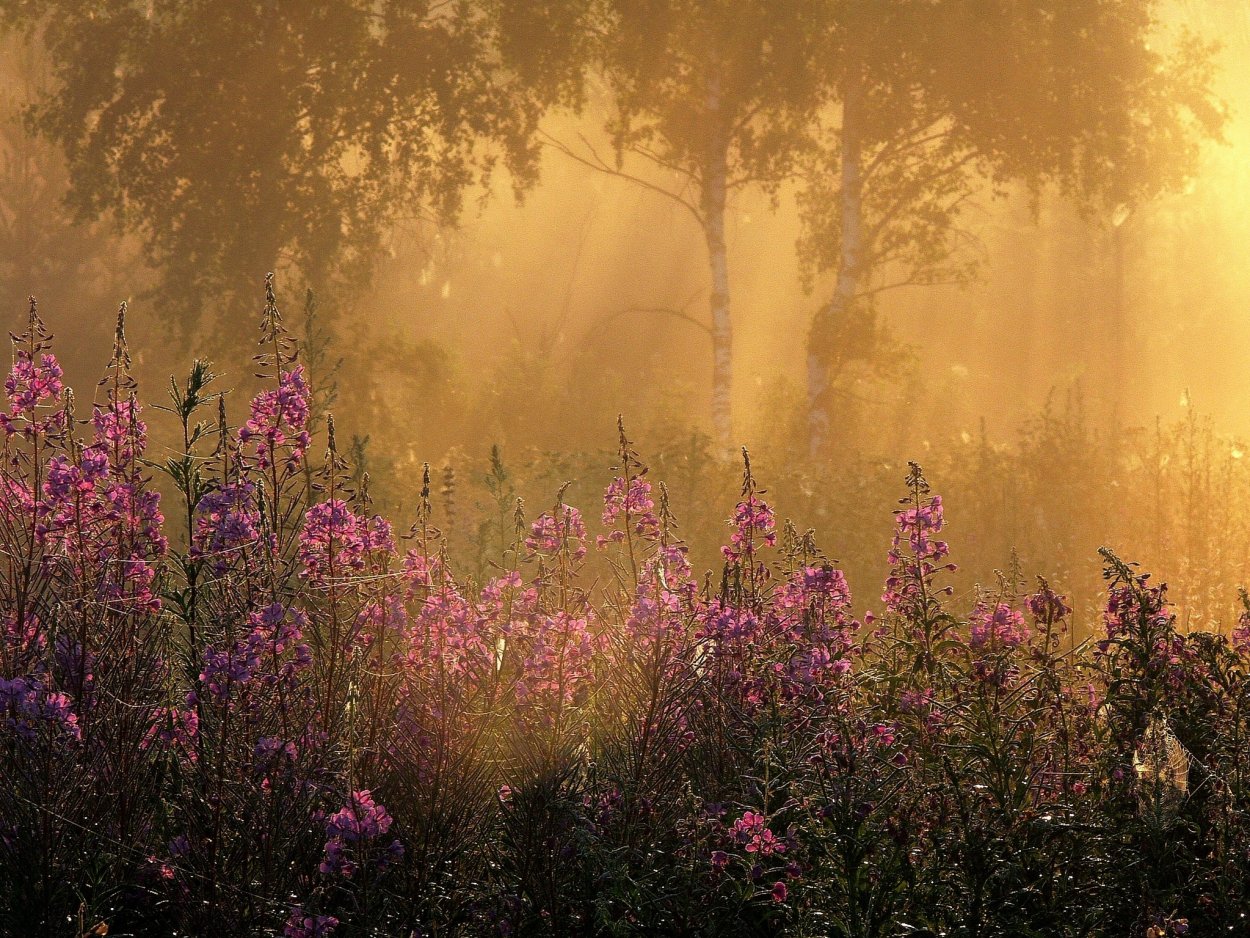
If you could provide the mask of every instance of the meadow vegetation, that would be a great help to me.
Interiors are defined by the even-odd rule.
[[[0,931],[10,934],[363,935],[688,935],[957,936],[1237,934],[1244,926],[1250,841],[1250,602],[1239,619],[1202,591],[1225,587],[1243,533],[1215,507],[1245,481],[1200,422],[1133,443],[1190,456],[1181,470],[1127,458],[1127,443],[1087,447],[1071,414],[1040,419],[1016,458],[968,443],[981,465],[961,529],[980,559],[1003,506],[1031,513],[1030,494],[1075,499],[1066,466],[1081,458],[1125,472],[1102,506],[1185,546],[1189,590],[1213,628],[1192,630],[1146,573],[1104,548],[1101,612],[1074,624],[1073,601],[1017,563],[975,571],[989,586],[966,587],[960,540],[947,541],[947,504],[918,467],[827,465],[807,504],[839,499],[869,517],[880,539],[853,549],[881,555],[885,581],[850,577],[808,530],[781,519],[744,451],[713,571],[676,520],[686,497],[717,488],[670,464],[649,468],[622,426],[602,492],[553,485],[543,501],[524,501],[498,455],[481,485],[493,499],[480,510],[457,500],[456,470],[415,472],[403,528],[380,516],[328,413],[314,442],[317,398],[269,287],[261,325],[260,391],[245,409],[231,408],[208,364],[196,362],[163,403],[141,408],[120,315],[113,351],[93,405],[76,405],[33,302],[6,381],[0,486]],[[1189,516],[1152,518],[1151,483],[1192,492]],[[1067,536],[1044,526],[1026,560],[1042,569]],[[149,451],[147,421],[164,421],[181,441],[172,453]],[[778,463],[779,488],[802,510],[800,471]],[[707,480],[731,470],[708,458]]]

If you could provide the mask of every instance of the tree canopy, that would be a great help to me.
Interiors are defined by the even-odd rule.
[[[367,282],[395,227],[407,220],[452,221],[470,191],[503,164],[520,192],[537,180],[540,118],[555,104],[582,108],[608,132],[616,153],[545,138],[587,165],[640,183],[681,203],[699,227],[708,251],[713,425],[723,443],[731,434],[734,313],[724,219],[734,193],[753,187],[774,195],[798,179],[804,230],[799,250],[812,276],[833,273],[836,285],[811,322],[807,378],[814,441],[824,436],[839,370],[873,328],[871,296],[890,286],[968,281],[978,267],[962,222],[969,200],[1013,183],[1054,188],[1089,209],[1117,211],[1184,183],[1203,140],[1218,135],[1225,111],[1211,94],[1211,46],[1161,32],[1155,0],[473,0],[0,0],[4,21],[39,33],[53,60],[53,85],[28,113],[33,126],[65,149],[72,206],[83,220],[109,216],[139,235],[160,278],[156,296],[185,324],[260,271],[278,267],[285,283],[336,293]],[[635,174],[628,158],[649,160],[653,171]]]
[[[831,96],[830,21],[828,0],[598,0],[590,6],[595,30],[586,51],[590,71],[602,79],[606,100],[602,124],[614,143],[614,160],[587,147],[556,141],[559,148],[588,166],[635,181],[676,201],[687,210],[702,232],[708,251],[713,426],[722,445],[730,442],[733,358],[730,277],[725,231],[726,204],[737,193],[753,187],[773,195],[795,173]],[[640,177],[628,169],[631,156],[651,163],[665,181]]]
[[[823,129],[800,201],[805,224],[800,250],[811,270],[837,273],[833,297],[813,318],[808,373],[813,439],[818,444],[828,423],[834,372],[861,351],[847,345],[846,337],[872,335],[862,322],[876,292],[895,286],[966,282],[977,272],[979,257],[962,223],[966,206],[975,196],[1003,192],[1007,183],[1023,183],[1035,193],[1050,186],[1088,211],[1133,205],[1179,185],[1193,172],[1201,143],[1218,135],[1226,112],[1211,92],[1213,48],[1184,33],[1169,37],[1160,30],[1157,2],[1111,0],[894,0],[871,4],[839,4],[830,52],[839,115]]]
[[[246,277],[277,266],[322,289],[362,283],[381,252],[390,229],[407,218],[446,222],[458,213],[465,191],[503,161],[521,186],[533,180],[537,166],[532,131],[546,98],[564,94],[569,84],[537,64],[524,75],[506,64],[523,31],[500,43],[498,26],[518,26],[517,4],[448,2],[444,0],[304,0],[292,4],[269,0],[116,0],[5,0],[0,7],[9,23],[40,31],[55,64],[54,89],[31,109],[33,125],[65,147],[72,177],[71,204],[83,219],[108,214],[143,236],[149,259],[162,273],[159,298],[194,315],[208,296],[219,298]],[[545,45],[548,65],[559,49]]]
[[[784,183],[798,179],[803,231],[798,250],[809,275],[835,274],[834,296],[813,316],[807,377],[813,436],[819,446],[832,402],[827,398],[846,360],[875,354],[871,297],[890,287],[967,282],[979,271],[977,244],[962,224],[970,200],[1020,182],[1037,192],[1048,185],[1088,209],[1130,205],[1180,185],[1193,169],[1201,142],[1218,134],[1225,112],[1211,94],[1212,49],[1189,36],[1167,37],[1160,32],[1155,0],[934,0],[726,2],[722,0],[598,0],[588,6],[595,29],[585,57],[605,91],[604,126],[616,145],[615,163],[590,148],[557,141],[559,148],[588,165],[641,183],[683,204],[701,228],[709,251],[714,426],[727,442],[732,376],[731,280],[723,224],[727,199],[751,186],[775,195]],[[628,171],[628,157],[642,157],[659,170],[643,178]]]

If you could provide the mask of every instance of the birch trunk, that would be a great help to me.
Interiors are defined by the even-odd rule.
[[[809,410],[809,447],[813,455],[820,453],[828,443],[832,416],[831,381],[833,376],[831,338],[840,320],[847,315],[857,295],[864,262],[863,222],[862,150],[861,127],[863,111],[863,88],[858,73],[853,69],[848,72],[842,107],[840,186],[841,242],[836,283],[832,299],[814,317],[808,340],[807,369],[807,390]]]
[[[706,239],[710,268],[712,289],[710,294],[711,336],[713,359],[711,413],[714,432],[718,445],[729,446],[732,442],[732,328],[726,247],[724,233],[725,194],[723,166],[718,178],[713,175],[705,184],[704,206]]]
[[[713,359],[711,413],[714,434],[718,446],[727,447],[732,443],[732,330],[725,224],[728,170],[728,139],[720,112],[721,106],[719,80],[713,79],[709,82],[708,113],[712,129],[709,136],[707,165],[701,182],[701,210],[711,276],[710,310],[711,318],[711,338]]]

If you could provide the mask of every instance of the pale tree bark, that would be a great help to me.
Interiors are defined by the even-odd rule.
[[[1109,398],[1111,404],[1113,421],[1123,424],[1128,416],[1125,412],[1127,401],[1125,391],[1128,375],[1127,367],[1131,325],[1126,309],[1126,247],[1125,228],[1132,214],[1126,209],[1117,211],[1111,221],[1112,292],[1110,328],[1110,367],[1107,372],[1110,379]]]
[[[854,68],[848,71],[842,104],[840,187],[841,241],[835,288],[830,302],[819,310],[814,317],[808,339],[807,368],[807,391],[809,410],[809,447],[813,455],[820,453],[828,443],[833,404],[831,392],[834,375],[831,346],[833,333],[850,311],[857,295],[864,266],[862,124],[864,103],[861,78]]]
[[[715,77],[709,82],[708,99],[708,114],[711,126],[706,165],[701,179],[700,206],[711,275],[710,313],[713,363],[711,405],[711,417],[717,445],[728,447],[732,442],[732,327],[727,252],[725,237],[725,219],[728,179],[728,135],[722,119],[719,80]]]
[[[728,447],[732,442],[732,329],[727,257],[724,229],[725,199],[725,178],[723,161],[704,184],[703,209],[705,217],[705,232],[711,276],[710,312],[711,316],[711,337],[713,361],[711,407],[712,422],[717,444]]]

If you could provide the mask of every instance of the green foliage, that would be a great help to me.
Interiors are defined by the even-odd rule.
[[[896,278],[871,284],[877,291],[890,285],[965,281],[976,273],[978,252],[960,226],[964,206],[985,188],[1020,180],[1036,191],[1048,184],[1087,207],[1133,205],[1182,185],[1194,172],[1201,143],[1219,135],[1227,113],[1212,92],[1214,47],[1184,33],[1174,39],[1159,32],[1156,3],[1126,4],[1107,1],[980,4],[902,1],[846,8],[838,23],[838,86],[858,81],[863,100],[853,116],[860,149],[863,235],[859,273],[864,280],[893,271]],[[807,227],[801,252],[814,270],[827,270],[840,264],[845,205],[840,172],[848,117],[844,108],[842,123],[831,130],[803,197]]]
[[[532,181],[535,153],[529,137],[546,88],[524,86],[494,58],[494,21],[479,4],[389,2],[365,5],[342,0],[277,4],[260,0],[86,4],[56,0],[11,0],[0,7],[8,23],[36,32],[52,53],[54,84],[31,111],[35,126],[64,149],[69,159],[72,205],[83,220],[112,214],[122,226],[141,232],[148,257],[163,273],[158,295],[188,325],[204,312],[204,295],[225,296],[227,309],[241,302],[228,288],[244,274],[279,264],[330,294],[366,280],[392,227],[417,213],[445,222],[457,216],[463,192],[502,158],[520,181]]]

